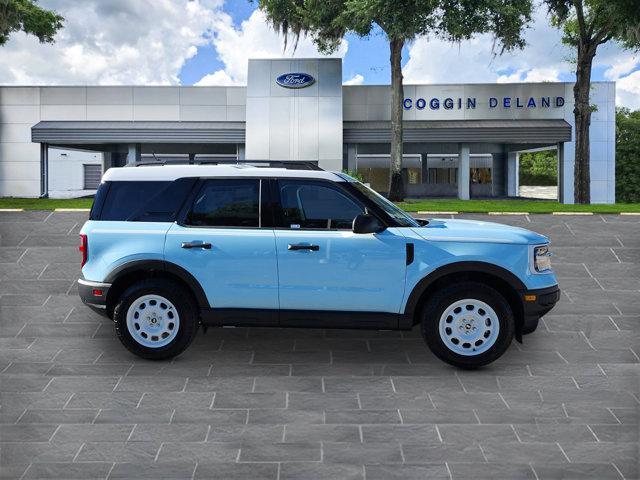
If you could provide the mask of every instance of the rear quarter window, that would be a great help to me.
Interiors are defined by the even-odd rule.
[[[185,178],[172,181],[132,181],[106,182],[101,185],[97,193],[91,213],[91,220],[114,221],[137,221],[160,222],[174,221],[179,210],[197,179],[193,178]]]

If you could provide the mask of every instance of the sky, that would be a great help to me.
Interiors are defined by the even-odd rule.
[[[283,37],[270,28],[256,4],[247,0],[81,0],[39,0],[42,6],[56,10],[65,17],[65,28],[58,33],[54,45],[42,45],[33,37],[17,32],[4,47],[0,47],[0,85],[245,85],[248,58],[299,57],[320,56],[310,39],[302,37],[295,52],[290,46],[285,52]],[[527,45],[524,50],[493,55],[491,36],[481,35],[459,44],[451,44],[435,38],[418,38],[404,48],[402,65],[406,83],[479,83],[539,81],[573,81],[572,51],[562,45],[560,32],[551,26],[544,8],[537,5],[532,23],[525,33]],[[389,49],[384,35],[378,30],[365,39],[348,34],[332,56],[343,58],[343,83],[348,84],[390,84]],[[613,42],[600,47],[594,62],[593,80],[616,80],[617,105],[640,110],[640,53],[625,51]]]

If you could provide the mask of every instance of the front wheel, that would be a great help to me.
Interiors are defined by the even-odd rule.
[[[514,322],[513,313],[508,303],[500,293],[491,287],[475,282],[465,282],[446,287],[432,295],[423,309],[421,329],[424,340],[435,355],[442,360],[457,367],[474,368],[486,365],[498,359],[508,348],[514,335]]]
[[[143,358],[157,360],[171,358],[183,352],[194,339],[198,329],[198,319],[196,307],[189,293],[181,286],[169,280],[159,278],[142,281],[131,286],[120,297],[114,309],[114,319],[117,335],[125,347],[133,353]]]

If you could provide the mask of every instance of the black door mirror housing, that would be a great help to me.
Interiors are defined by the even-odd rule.
[[[384,231],[386,227],[377,218],[372,215],[368,214],[360,214],[354,218],[352,226],[353,233],[359,234],[378,233]]]

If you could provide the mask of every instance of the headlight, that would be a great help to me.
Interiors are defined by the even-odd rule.
[[[533,248],[533,263],[535,271],[539,273],[543,273],[547,272],[551,270],[551,257],[552,255],[547,244],[542,246],[538,246]]]

